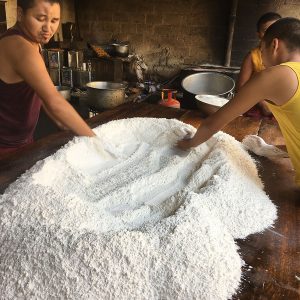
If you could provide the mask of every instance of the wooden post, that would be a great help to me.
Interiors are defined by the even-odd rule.
[[[232,45],[233,41],[233,37],[235,25],[237,8],[238,4],[238,0],[232,0],[232,3],[230,17],[228,34],[227,51],[226,50],[225,65],[226,67],[230,66],[231,58]]]
[[[79,10],[78,9],[78,0],[75,0],[74,3],[75,18],[76,30],[76,40],[80,41],[84,40],[81,38],[80,29],[78,14]]]
[[[0,34],[4,33],[7,29],[6,10],[6,2],[8,1],[0,0]]]

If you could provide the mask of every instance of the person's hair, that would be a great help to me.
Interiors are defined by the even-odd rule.
[[[36,0],[17,0],[17,6],[21,7],[24,10],[22,11],[26,11],[26,10],[31,8],[34,7],[35,3]],[[56,3],[61,4],[61,0],[44,0],[51,3],[52,4]]]
[[[278,13],[272,12],[267,12],[261,16],[257,22],[256,27],[258,33],[260,30],[262,25],[270,21],[275,21],[282,18]]]
[[[285,42],[287,48],[291,51],[298,49],[300,50],[300,20],[296,18],[288,17],[287,18],[283,18],[275,22],[270,26],[269,26],[264,35],[263,40],[266,44],[266,45],[270,45],[272,41],[276,38]]]

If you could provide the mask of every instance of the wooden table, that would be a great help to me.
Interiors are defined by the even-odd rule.
[[[300,299],[300,194],[295,185],[293,179],[294,173],[289,159],[284,158],[271,160],[266,158],[254,157],[258,162],[260,175],[265,185],[266,192],[278,207],[278,218],[272,230],[266,230],[260,234],[254,234],[245,239],[236,241],[240,248],[240,253],[246,264],[243,271],[243,277],[240,291],[232,299],[255,300],[262,300],[281,299],[287,300]],[[74,136],[69,132],[61,132],[49,136],[34,143],[13,154],[7,155],[0,159],[0,194],[13,181],[36,162],[52,154]],[[175,118],[192,125],[198,127],[201,122],[198,112],[172,109],[145,103],[128,103],[100,114],[88,120],[89,126],[94,127],[112,120],[133,117],[152,117]],[[284,144],[282,136],[275,121],[255,121],[248,118],[240,117],[227,126],[224,131],[234,136],[238,141],[248,134],[257,134],[264,138],[266,142],[280,146]]]

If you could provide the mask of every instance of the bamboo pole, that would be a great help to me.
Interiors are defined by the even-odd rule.
[[[233,42],[233,38],[235,26],[236,17],[238,2],[238,0],[232,0],[232,3],[230,17],[228,34],[228,38],[226,54],[225,61],[225,66],[228,67],[230,66],[231,58],[232,46]]]

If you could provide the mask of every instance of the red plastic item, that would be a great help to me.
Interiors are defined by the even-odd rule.
[[[160,104],[167,107],[180,108],[180,103],[177,99],[176,101],[175,95],[177,92],[176,90],[168,89],[163,89],[161,95],[161,101],[158,103]],[[165,96],[167,93],[167,99]]]

